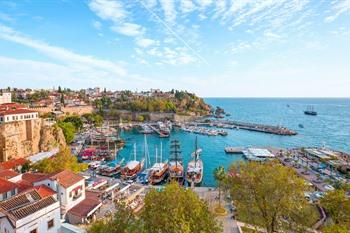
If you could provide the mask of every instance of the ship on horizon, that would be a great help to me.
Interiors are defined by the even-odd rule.
[[[306,110],[304,112],[305,115],[317,116],[317,112],[315,111],[313,106],[308,106]]]

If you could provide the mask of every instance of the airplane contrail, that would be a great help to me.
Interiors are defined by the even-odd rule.
[[[151,14],[158,19],[159,22],[175,37],[180,41],[189,49],[202,61],[208,65],[210,65],[209,64],[204,57],[203,57],[194,49],[181,37],[162,19],[153,11],[148,7],[146,6],[142,0],[140,0],[141,5]]]

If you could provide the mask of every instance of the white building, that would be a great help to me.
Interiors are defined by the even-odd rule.
[[[3,92],[4,93],[0,94],[0,104],[11,103],[12,101],[12,97],[11,93]]]
[[[3,170],[0,170],[0,201],[2,201],[10,198],[18,194],[18,187],[16,183],[17,182],[21,180],[22,176],[22,174],[20,174],[14,171],[7,169]]]
[[[26,107],[22,105],[15,103],[3,103],[5,104],[0,104],[0,124],[5,123],[17,121],[21,121],[37,119],[38,117],[38,112],[30,110]]]
[[[85,191],[85,178],[70,171],[64,169],[64,171],[51,175],[42,174],[38,173],[27,173],[22,176],[22,179],[30,183],[34,186],[40,186],[44,185],[50,188],[56,192],[61,208],[61,218],[63,219],[68,218],[70,221],[74,221],[74,224],[81,223],[85,222],[88,218],[93,218],[94,213],[100,208],[102,204],[99,198],[91,196],[90,194],[87,198]],[[72,210],[68,217],[67,214]]]
[[[17,195],[7,200],[0,202],[0,233],[59,233],[61,225],[60,216],[60,208],[59,203],[53,195],[43,195],[35,189],[33,189]]]

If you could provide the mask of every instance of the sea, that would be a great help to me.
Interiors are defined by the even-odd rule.
[[[191,158],[191,154],[194,150],[196,137],[198,137],[198,145],[203,150],[201,156],[204,163],[204,176],[202,186],[216,186],[213,176],[213,171],[216,167],[221,166],[227,168],[233,163],[244,160],[243,155],[232,155],[224,153],[224,148],[229,146],[238,147],[273,147],[284,148],[307,147],[325,147],[346,152],[350,152],[350,99],[344,98],[205,98],[206,102],[214,107],[218,106],[222,108],[231,115],[225,119],[247,122],[272,125],[281,125],[297,132],[297,136],[282,136],[248,131],[244,130],[226,129],[228,136],[209,136],[199,135],[178,130],[174,130],[171,134],[170,138],[159,138],[155,133],[146,137],[150,160],[151,164],[155,162],[156,147],[160,157],[160,148],[162,143],[162,152],[163,160],[169,158],[170,144],[171,140],[178,139],[181,146],[182,155],[185,165]],[[135,130],[123,132],[121,136],[126,140],[125,148],[119,152],[118,158],[123,157],[127,161],[133,158],[133,146],[136,142],[138,160],[144,156],[144,144],[145,138]],[[317,116],[304,115],[304,111],[309,106],[313,106],[314,110],[318,112]],[[303,124],[303,128],[299,126]]]

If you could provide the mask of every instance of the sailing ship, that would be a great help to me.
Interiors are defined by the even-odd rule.
[[[199,185],[201,184],[203,177],[203,162],[200,158],[200,154],[202,151],[202,149],[198,148],[198,140],[196,136],[195,149],[195,150],[191,155],[193,158],[193,160],[192,160],[188,163],[186,175],[186,179],[188,183],[188,185],[192,186]]]
[[[134,145],[134,159],[128,162],[123,168],[121,172],[121,178],[124,179],[135,179],[138,173],[143,169],[144,163],[144,158],[142,161],[138,161],[136,158],[136,142]]]
[[[112,162],[107,165],[103,166],[102,165],[99,169],[99,174],[103,176],[107,176],[110,177],[115,176],[121,173],[122,168],[121,164],[123,163],[124,159],[124,158],[118,162]]]
[[[180,145],[178,140],[175,140],[171,141],[171,153],[169,159],[169,164],[168,162],[169,168],[169,173],[170,181],[176,181],[180,184],[182,185],[184,181],[184,170],[183,163],[181,155]]]
[[[142,184],[148,184],[151,171],[150,167],[149,169],[150,163],[149,153],[147,141],[147,137],[148,136],[144,135],[144,149],[145,169],[137,175],[137,177],[136,182]]]
[[[309,106],[308,105],[307,110],[304,111],[304,114],[307,115],[316,116],[317,114],[317,112],[315,111],[313,106]]]
[[[167,178],[169,166],[167,162],[168,161],[162,162],[162,145],[161,143],[160,159],[158,162],[158,150],[156,147],[156,160],[155,164],[151,167],[150,172],[149,183],[153,185],[158,184],[162,182]]]

